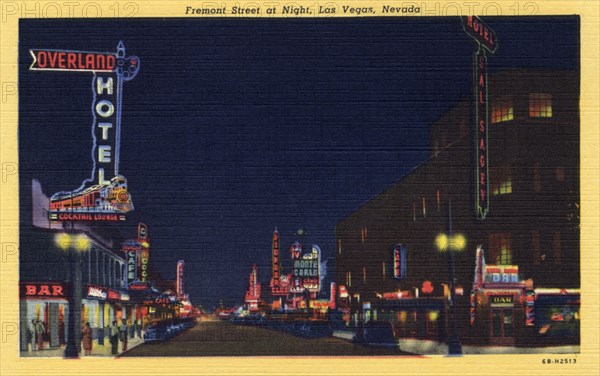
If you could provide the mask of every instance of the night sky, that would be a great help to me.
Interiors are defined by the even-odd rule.
[[[19,138],[22,220],[29,218],[31,178],[38,178],[46,195],[78,187],[91,171],[92,73],[29,71],[31,48],[114,52],[120,39],[124,42],[128,55],[138,55],[142,67],[135,80],[124,83],[120,171],[127,179],[135,208],[124,225],[104,225],[102,231],[133,239],[138,221],[148,224],[151,241],[151,266],[168,279],[174,279],[177,259],[186,260],[186,287],[194,303],[211,309],[222,298],[226,305],[242,304],[252,262],[257,262],[264,291],[269,287],[271,234],[277,226],[281,239],[284,268],[289,272],[289,247],[298,228],[306,228],[305,247],[319,243],[333,277],[335,223],[408,172],[428,156],[430,124],[458,101],[470,95],[474,43],[464,32],[459,18],[414,18],[279,19],[110,19],[20,20],[19,70],[20,102]],[[579,19],[575,17],[504,18],[484,19],[498,35],[499,49],[489,60],[490,72],[516,67],[579,69]],[[22,226],[21,236],[26,236],[31,226]]]

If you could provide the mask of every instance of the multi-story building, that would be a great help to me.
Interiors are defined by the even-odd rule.
[[[340,289],[339,303],[350,326],[372,319],[392,320],[399,337],[426,339],[445,342],[455,322],[460,337],[464,343],[528,346],[549,343],[579,343],[580,236],[579,231],[580,177],[579,158],[579,72],[540,70],[511,70],[489,76],[489,115],[487,155],[488,174],[482,177],[478,168],[480,144],[475,135],[473,100],[468,99],[455,105],[431,127],[431,156],[393,185],[338,222],[336,228],[336,280]],[[489,212],[484,219],[478,218],[475,208],[480,187],[489,185]],[[456,310],[453,318],[449,306],[453,297]],[[449,279],[453,268],[455,276],[454,282]]]

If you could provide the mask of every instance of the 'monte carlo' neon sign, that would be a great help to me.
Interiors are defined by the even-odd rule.
[[[141,61],[135,56],[126,57],[123,43],[119,42],[116,53],[108,52],[91,52],[41,49],[31,49],[30,54],[34,58],[29,70],[93,72],[92,86],[93,98],[92,108],[93,118],[92,131],[93,139],[92,160],[93,164],[91,177],[83,181],[81,186],[72,191],[57,192],[50,198],[49,218],[54,221],[114,221],[125,220],[125,214],[133,209],[133,204],[127,188],[127,180],[119,172],[122,90],[123,82],[132,80],[138,73]]]

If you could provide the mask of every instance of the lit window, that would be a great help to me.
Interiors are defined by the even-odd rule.
[[[511,170],[510,166],[502,166],[497,168],[492,169],[491,174],[491,186],[492,194],[495,195],[509,194],[512,193],[512,183]]]
[[[551,94],[545,93],[531,93],[529,96],[529,117],[545,117],[547,118],[552,117],[552,98]]]
[[[366,284],[366,267],[363,267],[363,283]]]
[[[340,254],[342,253],[342,249],[341,240],[338,240],[338,253]]]
[[[348,271],[346,273],[346,284],[349,288],[350,287],[352,286],[352,282],[351,273],[352,272]]]
[[[565,174],[564,167],[560,166],[559,165],[556,169],[556,180],[559,182],[564,182],[565,180]]]
[[[382,279],[385,279],[386,271],[386,264],[384,260],[382,263]]]
[[[495,233],[489,235],[489,251],[491,263],[508,265],[512,264],[512,254],[511,237],[509,233]]]
[[[555,231],[557,232],[554,232],[553,240],[554,254],[554,264],[560,264],[561,262],[561,235],[560,231]]]
[[[423,217],[426,217],[426,200],[424,196],[422,198],[422,211]]]
[[[491,123],[493,124],[506,121],[513,120],[514,116],[512,98],[504,98],[496,101],[492,104]]]

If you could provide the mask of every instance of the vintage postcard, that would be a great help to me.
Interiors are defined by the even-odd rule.
[[[598,11],[581,2],[335,2],[24,2],[2,2],[2,374],[110,373],[187,374],[505,374],[531,372],[554,374],[595,374],[599,370],[598,339]]]

